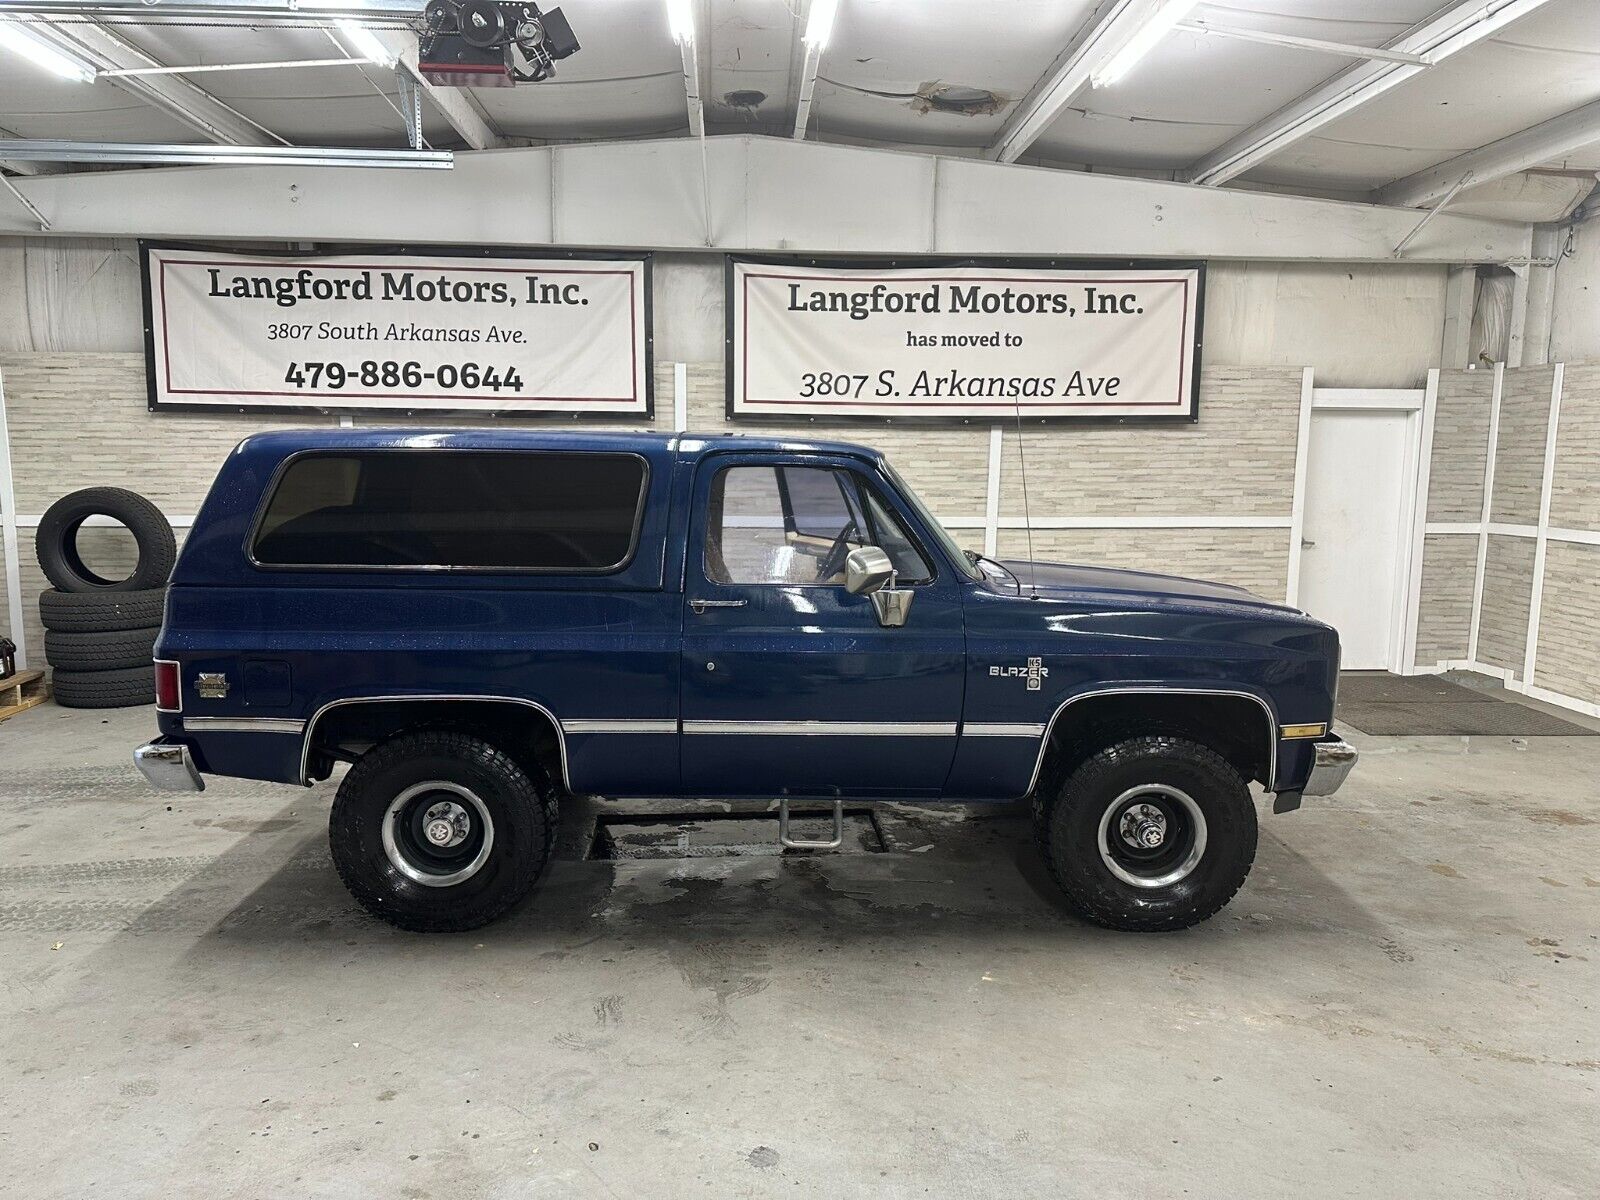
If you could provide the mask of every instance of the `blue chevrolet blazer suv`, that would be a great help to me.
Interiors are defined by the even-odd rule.
[[[1331,729],[1339,659],[1337,632],[1303,613],[1224,584],[1095,567],[992,560],[958,546],[879,451],[856,445],[733,435],[566,433],[499,429],[279,431],[245,439],[224,463],[175,565],[155,654],[159,736],[134,757],[155,786],[198,791],[206,774],[308,785],[347,765],[330,812],[332,860],[356,901],[407,930],[466,930],[493,920],[529,893],[549,861],[561,796],[766,799],[776,805],[787,844],[790,801],[832,802],[836,825],[844,801],[1001,802],[1031,798],[1039,849],[1066,898],[1092,922],[1142,932],[1187,927],[1217,912],[1243,884],[1257,848],[1256,782],[1283,812],[1341,785],[1356,755]]]

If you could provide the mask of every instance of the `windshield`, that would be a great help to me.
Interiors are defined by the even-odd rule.
[[[920,520],[929,533],[939,544],[948,559],[967,577],[974,580],[982,580],[985,576],[931,513],[921,499],[889,462],[884,458],[882,466],[906,503]]]

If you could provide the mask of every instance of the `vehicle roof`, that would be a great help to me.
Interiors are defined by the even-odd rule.
[[[375,427],[358,429],[323,427],[278,431],[250,436],[239,447],[250,454],[282,457],[305,450],[427,448],[511,450],[628,451],[654,456],[666,453],[688,458],[725,450],[838,453],[874,460],[881,458],[881,451],[860,444],[745,433],[647,432],[595,430],[554,430],[536,427],[515,427],[500,423],[487,427]]]

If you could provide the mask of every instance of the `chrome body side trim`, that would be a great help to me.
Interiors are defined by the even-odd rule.
[[[683,733],[693,735],[813,736],[936,737],[954,737],[957,732],[956,722],[848,722],[826,721],[712,721],[683,721]]]
[[[1334,794],[1342,785],[1360,757],[1358,751],[1344,740],[1336,738],[1330,741],[1318,742],[1315,747],[1314,764],[1307,783],[1301,792],[1305,796],[1325,796]]]
[[[206,786],[195,766],[188,747],[181,744],[157,741],[138,747],[133,754],[134,763],[150,784],[159,790],[173,792],[202,792]]]
[[[969,723],[962,725],[962,736],[985,737],[1024,737],[1037,738],[1046,730],[1045,724],[1027,723]]]
[[[299,735],[306,728],[303,720],[282,718],[214,717],[188,717],[181,721],[183,731],[195,733],[218,732],[284,734]]]
[[[331,709],[354,704],[431,701],[445,702],[476,701],[516,704],[535,709],[550,721],[556,733],[562,772],[562,782],[568,792],[572,791],[562,724],[553,712],[540,703],[525,698],[490,695],[456,694],[421,694],[345,697],[325,703],[317,709],[307,723],[301,749],[299,775],[301,784],[309,785],[308,770],[309,752],[317,722]]]
[[[571,734],[582,733],[628,734],[633,733],[656,734],[675,734],[679,731],[677,719],[568,719],[561,722],[564,732]]]
[[[1264,787],[1268,791],[1273,791],[1277,773],[1279,723],[1268,701],[1253,693],[1234,689],[1188,688],[1158,685],[1137,685],[1099,689],[1071,696],[1059,705],[1046,727],[1045,735],[1040,744],[1033,773],[1024,795],[1031,795],[1041,774],[1043,761],[1056,725],[1064,711],[1071,705],[1082,700],[1110,695],[1147,694],[1238,697],[1253,701],[1261,707],[1267,718],[1270,744],[1268,774]]]

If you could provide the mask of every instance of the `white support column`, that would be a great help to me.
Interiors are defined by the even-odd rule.
[[[1486,453],[1476,559],[1467,661],[1474,663],[1478,662],[1478,653],[1489,529],[1492,516],[1493,495],[1500,416],[1504,383],[1505,363],[1496,363],[1494,373],[1488,439]]]
[[[1536,662],[1547,544],[1548,537],[1561,398],[1564,379],[1564,363],[1557,363],[1554,369],[1549,411],[1538,524],[1522,679],[1523,687],[1533,687]]]
[[[1465,369],[1469,365],[1471,325],[1476,296],[1477,268],[1471,264],[1450,266],[1447,280],[1444,327],[1441,346],[1440,365],[1442,369]]]
[[[1539,225],[1533,229],[1531,256],[1537,261],[1529,267],[1527,313],[1524,325],[1523,365],[1545,365],[1549,359],[1554,310],[1557,264],[1566,230],[1556,225]]]
[[[1003,447],[1003,427],[997,424],[990,427],[984,532],[984,554],[990,557],[997,557],[1000,505],[1000,493]]]
[[[21,578],[14,483],[4,391],[4,380],[0,377],[0,535],[3,539],[3,558],[6,576],[6,600],[11,636],[17,648],[16,662],[19,669],[28,667],[28,659],[21,588]]]
[[[1306,367],[1303,371],[1294,469],[1286,592],[1286,604],[1298,608],[1304,532],[1304,514],[1307,483],[1309,446],[1314,396],[1314,368]]]
[[[1411,529],[1412,545],[1405,585],[1407,592],[1400,665],[1402,674],[1417,674],[1416,658],[1427,513],[1440,371],[1436,368],[1429,370],[1421,419],[1420,439],[1415,491],[1411,508]]]
[[[673,402],[674,421],[673,428],[680,433],[688,429],[687,404],[687,363],[676,361],[673,365],[673,385],[674,389]]]
[[[1511,306],[1509,316],[1505,362],[1508,367],[1517,368],[1523,365],[1525,353],[1530,281],[1530,266],[1526,264],[1516,264],[1511,267],[1514,276]]]

